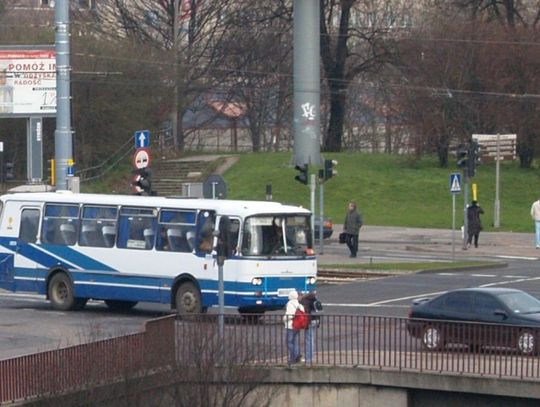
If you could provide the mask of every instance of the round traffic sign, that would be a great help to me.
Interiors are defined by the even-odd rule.
[[[139,148],[141,149],[137,149],[134,155],[134,161],[133,161],[135,168],[139,169],[149,167],[150,165],[151,158],[149,149],[145,148]]]

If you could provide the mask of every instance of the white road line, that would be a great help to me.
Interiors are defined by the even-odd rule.
[[[528,260],[534,261],[535,260],[539,260],[539,258],[537,257],[530,257],[520,256],[502,255],[496,255],[495,257],[506,259],[526,260]]]
[[[525,276],[513,275],[505,275],[502,277],[507,278],[515,278],[524,279],[529,278],[529,276]]]
[[[493,277],[497,277],[496,275],[488,274],[472,274],[469,276],[478,277],[487,277],[491,278]]]
[[[440,272],[442,273],[437,273],[438,275],[445,276],[454,276],[458,274],[456,273],[448,273]]]
[[[370,308],[377,307],[382,308],[386,307],[390,308],[407,308],[410,306],[406,305],[390,305],[382,304],[378,305],[366,304],[340,304],[328,303],[324,302],[324,307],[352,307],[363,308],[372,307]]]

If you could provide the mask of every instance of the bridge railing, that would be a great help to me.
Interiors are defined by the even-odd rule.
[[[265,315],[226,315],[221,330],[218,315],[208,314],[183,317],[173,315],[149,321],[142,332],[0,361],[0,404],[32,397],[53,396],[76,389],[82,389],[106,383],[132,380],[151,372],[171,372],[175,379],[189,382],[205,380],[215,372],[215,366],[234,366],[235,381],[243,381],[242,372],[253,371],[242,367],[262,365],[312,367],[319,366],[346,366],[471,376],[540,380],[540,364],[537,356],[540,337],[540,328],[425,320],[378,316],[334,315],[321,314],[311,323],[310,329],[297,332],[299,351],[303,359],[290,360],[282,314],[269,313]],[[313,341],[310,354],[310,336]]]

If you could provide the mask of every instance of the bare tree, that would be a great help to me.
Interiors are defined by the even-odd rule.
[[[405,6],[398,1],[388,0],[377,1],[373,0],[320,0],[321,10],[321,54],[325,75],[325,82],[328,88],[329,108],[328,127],[324,135],[323,146],[326,151],[337,151],[341,150],[344,123],[347,104],[347,90],[352,81],[364,75],[378,71],[384,64],[391,62],[393,37],[391,33],[405,23],[406,19]]]

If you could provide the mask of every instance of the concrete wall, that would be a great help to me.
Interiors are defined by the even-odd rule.
[[[540,405],[540,383],[531,381],[425,373],[375,370],[347,367],[301,367],[286,368],[246,367],[242,375],[243,379],[250,377],[264,377],[263,383],[255,383],[255,390],[247,393],[245,406],[292,407],[310,406],[317,407],[337,406],[342,407],[451,407],[459,406],[490,407],[530,407]],[[103,407],[123,405],[128,402],[130,407],[145,406],[165,406],[180,405],[178,402],[187,389],[214,391],[224,384],[218,381],[194,383],[193,377],[187,382],[171,384],[175,380],[170,373],[162,372],[151,376],[117,384],[70,395],[43,403],[20,403],[26,405],[61,405],[65,407],[80,405],[80,400],[91,401]],[[226,389],[243,392],[241,380],[229,376]],[[257,373],[250,374],[246,369],[254,369]],[[214,378],[223,377],[217,370]]]

